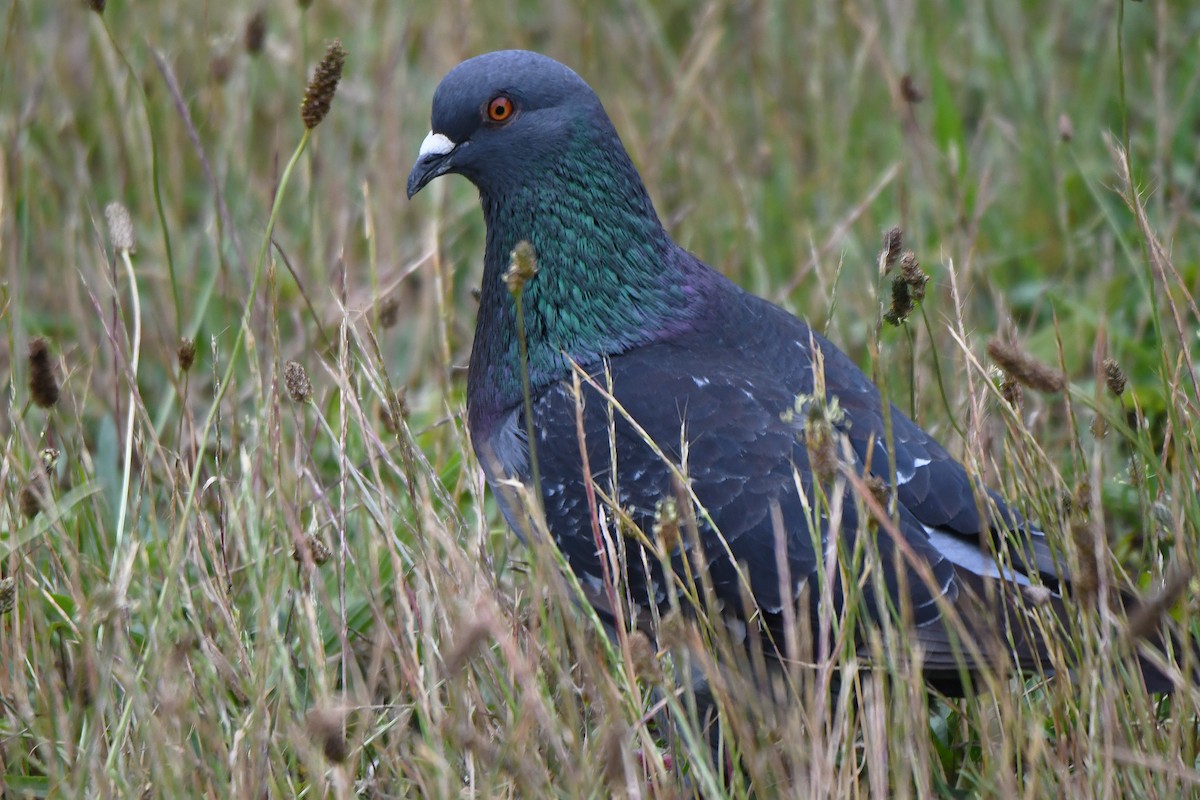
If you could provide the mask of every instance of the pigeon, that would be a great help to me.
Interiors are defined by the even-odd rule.
[[[704,570],[706,611],[720,614],[728,630],[782,660],[789,626],[805,619],[816,632],[822,596],[841,613],[853,595],[858,603],[857,626],[877,625],[888,615],[908,627],[927,685],[950,696],[962,695],[982,669],[1007,669],[1047,675],[1053,671],[1044,626],[1032,623],[1038,604],[1062,616],[1067,574],[1042,531],[972,475],[934,438],[881,396],[879,389],[846,354],[792,313],[744,290],[673,241],[660,221],[644,183],[596,93],[569,67],[533,51],[505,50],[466,59],[443,77],[432,98],[432,123],[407,181],[409,199],[439,175],[461,174],[477,187],[486,225],[484,268],[466,395],[467,426],[475,453],[508,525],[522,537],[544,524],[598,615],[610,625],[647,625]],[[537,270],[514,292],[509,267],[519,246],[531,249]],[[1170,689],[1168,676],[1143,661],[1142,674],[1151,690]],[[870,576],[858,575],[866,550],[873,554]]]

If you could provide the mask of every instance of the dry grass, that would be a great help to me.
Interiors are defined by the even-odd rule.
[[[747,683],[754,667],[717,669],[709,653],[729,650],[719,630],[665,619],[671,650],[660,654],[636,635],[610,640],[579,604],[552,548],[520,548],[503,528],[463,434],[463,390],[483,232],[473,192],[464,181],[439,181],[411,205],[402,192],[439,76],[465,56],[502,46],[535,47],[572,64],[600,93],[679,241],[746,285],[804,314],[875,374],[891,397],[1051,533],[1067,561],[1094,577],[1096,597],[1117,583],[1178,592],[1200,549],[1199,245],[1195,131],[1200,115],[1200,14],[1180,3],[949,3],[601,3],[584,13],[567,2],[229,4],[58,4],[9,0],[0,68],[0,314],[9,412],[1,419],[0,774],[6,796],[676,796],[688,793],[861,797],[1200,796],[1200,696],[1194,688],[1151,702],[1113,654],[1126,645],[1120,615],[1083,610],[1062,635],[1060,657],[1078,665],[1069,680],[988,676],[977,698],[931,699],[904,657],[912,645],[895,625],[856,645],[833,617],[819,668],[790,675],[804,701],[775,708]],[[898,224],[932,280],[905,327],[881,325],[890,286],[875,268],[881,233]],[[1065,395],[1002,394],[984,346],[995,335],[1067,377]],[[301,99],[327,39],[344,43],[347,69],[331,111],[302,149]],[[712,763],[682,677],[706,665],[721,704],[729,758]],[[1171,613],[1195,629],[1196,580]],[[111,201],[129,209],[130,231],[105,222]],[[1110,358],[1125,370],[1126,391],[1109,393]]]

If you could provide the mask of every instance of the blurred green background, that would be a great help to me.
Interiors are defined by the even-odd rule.
[[[493,48],[536,48],[574,67],[600,94],[676,240],[737,281],[805,316],[891,387],[900,404],[1003,489],[1043,492],[1045,502],[1076,489],[1075,474],[1100,480],[1119,532],[1135,531],[1159,503],[1181,541],[1195,543],[1195,386],[1188,381],[1200,344],[1194,299],[1200,292],[1200,5],[1166,0],[794,2],[784,0],[543,2],[109,2],[101,15],[81,2],[8,1],[0,60],[0,304],[7,411],[2,417],[5,575],[19,578],[17,611],[4,628],[7,783],[26,792],[82,791],[102,769],[107,789],[122,795],[150,781],[252,790],[306,787],[304,713],[349,671],[351,640],[374,641],[393,623],[422,637],[418,617],[455,620],[461,575],[505,575],[502,585],[527,602],[520,579],[506,572],[511,547],[469,457],[459,418],[485,234],[474,189],[463,179],[441,180],[410,203],[403,193],[439,77],[462,59]],[[1096,355],[1116,357],[1132,380],[1121,412],[1147,433],[1135,442],[1090,439],[1090,414],[1068,425],[1056,400],[1027,392],[1021,415],[1031,439],[1007,434],[994,395],[965,364],[995,334],[1013,338],[1041,361],[1061,365],[1084,398],[1092,393]],[[333,37],[349,51],[343,83],[284,191],[265,280],[257,286],[243,348],[233,351],[281,173],[303,132],[298,110],[307,78]],[[923,313],[901,330],[878,324],[888,290],[875,263],[884,231],[895,225],[932,277]],[[291,641],[294,602],[309,585],[289,557],[297,531],[339,541],[360,558],[327,574],[307,645]],[[230,656],[238,690],[216,666],[195,677],[175,728],[149,725],[166,679],[181,669],[180,641]],[[131,211],[143,335],[136,394],[130,397],[131,289],[110,244],[103,208],[115,200]],[[64,393],[51,413],[28,404],[26,347],[37,334],[51,340]],[[58,516],[28,519],[18,501],[48,446],[60,451],[53,493],[75,504]],[[289,359],[307,366],[319,414],[289,410],[279,377]],[[464,744],[438,725],[434,692],[421,713],[429,771]],[[378,452],[385,387],[406,389],[407,434]],[[1148,228],[1130,210],[1117,151],[1125,145]],[[185,374],[175,359],[181,336],[197,341],[198,365]],[[1154,229],[1172,271],[1155,278],[1147,229]],[[457,782],[426,783],[412,767],[409,789],[455,795]],[[195,504],[186,489],[201,440],[207,450]],[[123,490],[122,446],[135,440],[132,491]],[[1034,466],[1009,451],[1024,440],[1044,449]],[[1129,474],[1130,452],[1141,452],[1150,487]],[[263,748],[239,762],[238,731]],[[440,584],[439,559],[464,571]],[[227,368],[231,379],[219,408],[213,397]],[[402,626],[388,615],[396,604],[411,612]],[[281,701],[278,716],[245,711]],[[387,739],[378,716],[362,725]],[[132,540],[116,527],[132,518]]]

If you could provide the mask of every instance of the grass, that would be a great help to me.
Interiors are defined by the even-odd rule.
[[[845,4],[601,2],[585,13],[566,1],[357,5],[343,0],[263,6],[235,3],[64,5],[9,0],[2,11],[0,210],[0,306],[8,413],[0,419],[0,548],[9,609],[0,622],[0,774],[6,796],[574,796],[716,794],[879,796],[1200,796],[1200,693],[1148,701],[1118,658],[1125,622],[1111,614],[1082,610],[1059,639],[1078,664],[1070,681],[989,676],[979,697],[932,700],[899,653],[909,644],[895,625],[858,644],[838,638],[818,671],[795,678],[806,701],[772,709],[734,670],[714,668],[737,769],[711,764],[678,676],[723,646],[720,632],[665,619],[669,655],[634,634],[610,642],[563,581],[552,549],[519,547],[505,530],[464,437],[463,390],[484,232],[473,191],[463,180],[438,181],[410,205],[402,191],[440,75],[468,54],[509,45],[538,48],[573,65],[603,97],[674,235],[717,268],[814,321],[968,465],[1046,526],[1068,562],[1094,568],[1099,589],[1124,580],[1153,596],[1173,574],[1190,575],[1200,548],[1200,396],[1196,382],[1200,257],[1195,133],[1200,120],[1200,12],[1181,3],[851,2]],[[891,285],[876,275],[881,233],[896,224],[931,276],[924,303],[903,328],[879,324]],[[986,343],[998,335],[1066,374],[1068,391],[1004,402]],[[307,78],[332,37],[349,52],[340,92],[285,182],[285,165],[306,134],[298,112]],[[61,396],[46,409],[30,397],[30,343],[47,338]],[[114,249],[103,211],[113,201],[129,209],[135,250]],[[1193,579],[1172,614],[1195,629],[1198,591]],[[1120,398],[1105,389],[1104,359],[1114,358],[1129,379]],[[246,26],[266,25],[262,48],[249,52]],[[181,337],[195,341],[195,363],[180,367]],[[830,689],[833,665],[849,678]]]

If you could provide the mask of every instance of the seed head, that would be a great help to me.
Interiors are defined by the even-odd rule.
[[[311,130],[321,123],[328,113],[342,75],[346,54],[340,40],[335,39],[328,45],[325,55],[315,70],[306,90],[301,107],[301,116],[305,126]]]
[[[659,499],[655,511],[655,518],[653,524],[653,533],[660,548],[660,556],[667,558],[673,553],[680,542],[680,517],[676,500],[670,496]]]
[[[209,65],[209,74],[213,81],[218,84],[224,84],[228,79],[232,71],[233,64],[232,60],[227,53],[217,53],[212,58]]]
[[[383,329],[387,329],[391,328],[397,323],[399,315],[399,301],[394,294],[385,298],[380,302],[379,309],[379,323]]]
[[[626,752],[630,733],[627,726],[612,718],[601,731],[601,768],[605,782],[609,787],[613,787],[612,794],[617,794],[617,787],[623,788],[626,784],[626,775],[630,761]]]
[[[26,518],[31,519],[43,510],[43,505],[42,496],[37,485],[38,481],[32,481],[22,486],[18,495],[18,506],[21,513]]]
[[[50,352],[49,343],[44,337],[38,336],[30,341],[28,354],[29,370],[29,385],[32,401],[41,408],[50,408],[57,404],[60,396],[60,390],[55,373],[54,362]]]
[[[1085,480],[1080,482],[1075,488],[1073,494],[1063,494],[1063,512],[1069,515],[1077,513],[1082,518],[1087,518],[1091,512],[1092,491],[1090,482]]]
[[[994,362],[1009,375],[1025,386],[1046,393],[1060,393],[1066,388],[1066,378],[1062,373],[1043,364],[1015,345],[994,337],[987,343],[987,352]]]
[[[663,674],[654,645],[646,634],[638,629],[629,633],[628,642],[631,662],[637,675],[652,685],[662,684]]]
[[[891,270],[899,258],[902,251],[903,243],[902,229],[897,226],[891,228],[885,233],[883,247],[880,253],[881,273],[887,275]]]
[[[105,208],[105,215],[111,242],[115,252],[135,253],[135,246],[133,226],[130,214],[127,208],[120,201],[112,201]]]
[[[808,447],[808,455],[814,474],[827,483],[831,482],[837,473],[838,462],[836,441],[831,430],[823,425],[813,425],[808,428],[805,440]]]
[[[865,486],[875,501],[884,509],[888,509],[891,502],[891,491],[886,481],[876,475],[867,475],[864,480]]]
[[[293,551],[293,559],[302,565],[305,560],[302,548],[306,549],[308,555],[316,566],[325,565],[332,557],[332,551],[324,541],[315,535],[308,535],[303,540]]]
[[[689,644],[690,638],[689,623],[679,608],[672,608],[662,615],[658,630],[658,639],[661,646],[667,650],[672,650],[685,647]]]
[[[0,615],[5,614],[11,611],[15,604],[15,579],[10,576],[0,579]]]
[[[1074,134],[1073,125],[1070,117],[1064,112],[1058,117],[1058,131],[1060,139],[1063,143],[1068,143],[1072,141]]]
[[[844,419],[844,412],[840,407],[838,399],[835,394],[827,403],[825,397],[813,398],[807,405],[804,433],[809,459],[814,472],[820,479],[828,483],[833,480],[839,466],[838,447],[839,437],[835,426]]]
[[[917,86],[914,78],[907,74],[902,77],[900,86],[901,94],[906,103],[913,105],[921,102],[925,97],[924,92]]]
[[[510,256],[510,265],[505,274],[505,281],[509,293],[515,296],[522,291],[526,283],[538,273],[538,265],[534,249],[530,242],[523,240],[517,243]]]
[[[1069,527],[1078,567],[1072,575],[1072,593],[1089,608],[1096,602],[1100,579],[1101,560],[1106,556],[1103,551],[1097,553],[1097,542],[1101,540],[1102,533],[1098,528],[1097,522],[1089,516],[1075,519]]]
[[[917,306],[925,297],[929,275],[922,270],[913,251],[905,251],[900,258],[900,273],[893,278],[891,286],[891,304],[889,309],[883,318],[895,327],[905,323]]]
[[[51,447],[46,447],[39,451],[39,455],[44,469],[49,473],[55,468],[61,455],[61,451],[57,448]]]
[[[292,400],[299,403],[308,402],[312,396],[312,387],[304,367],[296,361],[289,361],[285,364],[284,375],[285,388]]]
[[[87,7],[92,11],[98,14],[103,14],[106,7],[106,0],[85,0]]]
[[[18,494],[18,506],[21,514],[27,518],[31,519],[44,509],[51,495],[50,478],[53,474],[52,470],[57,456],[57,451],[48,448],[41,456],[42,463],[32,469],[29,478],[21,488]],[[51,452],[55,455],[46,455]]]
[[[1109,390],[1115,396],[1120,397],[1124,392],[1127,386],[1127,377],[1116,360],[1111,358],[1106,358],[1103,363],[1106,383]]]
[[[1039,585],[1037,586],[1029,585],[1022,587],[1021,593],[1025,600],[1033,607],[1040,607],[1045,606],[1049,603],[1053,593],[1048,587]]]
[[[266,34],[266,15],[264,10],[259,9],[248,18],[244,32],[244,46],[249,55],[256,56],[263,50]]]
[[[307,718],[307,724],[310,735],[321,747],[326,758],[333,763],[343,763],[349,755],[349,747],[345,733],[347,713],[345,708],[321,707],[310,711]]]
[[[1021,384],[1010,374],[1005,371],[999,385],[999,389],[1002,397],[1007,404],[1017,411],[1021,410],[1023,403],[1023,392]]]
[[[177,360],[181,371],[186,372],[190,371],[194,363],[196,355],[196,346],[194,340],[187,337],[182,337],[177,349]]]

